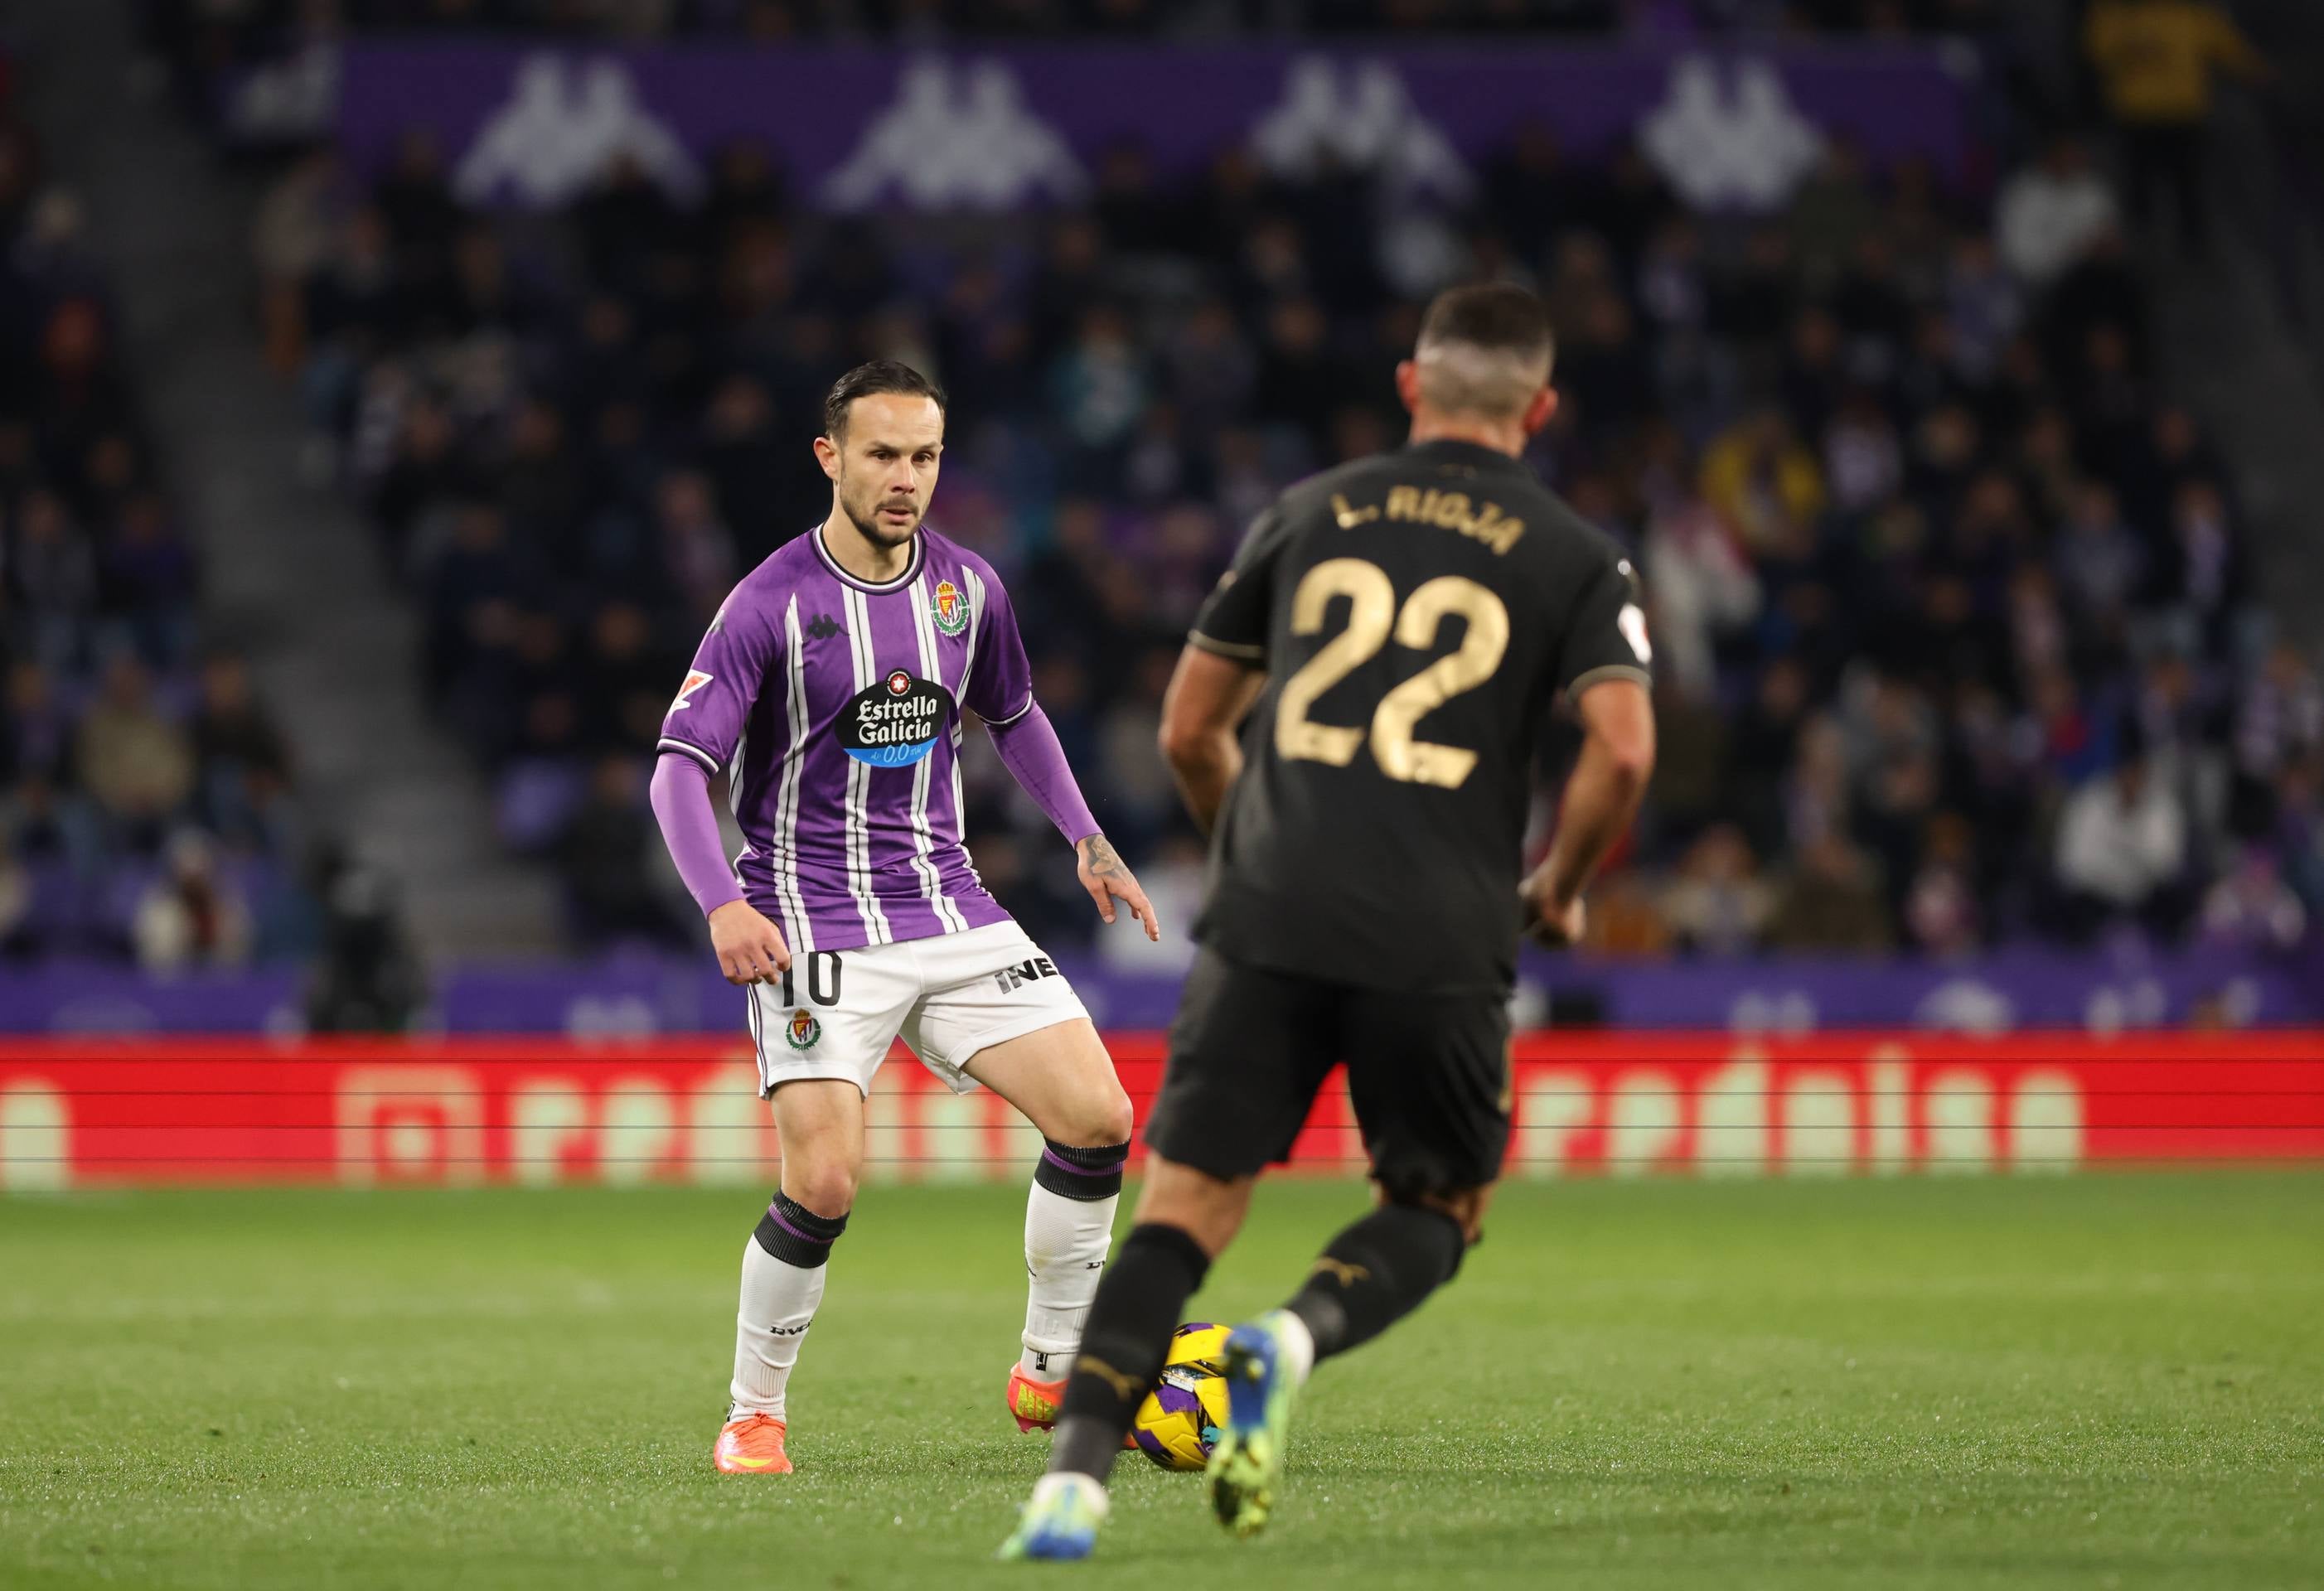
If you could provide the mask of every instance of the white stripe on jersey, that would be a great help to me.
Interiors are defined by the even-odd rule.
[[[805,690],[803,636],[798,618],[797,595],[793,594],[786,607],[785,621],[786,706],[791,734],[779,778],[776,841],[779,853],[772,860],[779,895],[793,936],[788,948],[801,955],[815,950],[813,929],[798,886],[798,814],[808,719]],[[732,786],[738,800],[741,781],[738,777]]]
[[[892,942],[892,933],[872,885],[868,815],[870,766],[850,756],[844,819],[850,887],[867,932],[869,944],[884,944]],[[868,605],[863,593],[842,582],[856,694],[871,687],[875,673]]]
[[[964,700],[976,659],[978,641],[986,597],[984,584],[973,569],[964,566],[963,576],[970,598],[970,621],[961,676],[954,694],[956,700]],[[965,846],[966,827],[960,752],[964,733],[956,720],[953,731],[954,753],[952,769],[952,790],[956,831],[963,838],[962,854],[969,868],[973,887],[982,890],[982,879]]]
[[[915,770],[910,812],[913,832],[913,865],[921,880],[922,891],[948,933],[964,932],[968,926],[963,915],[942,891],[940,872],[932,860],[933,837],[928,817],[928,801],[934,759],[932,752],[919,759]],[[924,576],[913,583],[909,593],[922,677],[941,683],[930,594]]]
[[[984,888],[982,879],[965,843],[966,827],[960,752],[963,738],[962,731],[956,726],[953,732],[954,756],[951,772],[952,796],[954,809],[955,831],[963,836],[960,854],[970,873],[973,887],[980,891]]]
[[[973,569],[963,566],[963,579],[966,586],[969,604],[969,624],[960,680],[954,691],[956,700],[964,700],[969,679],[974,669],[982,619],[986,595],[982,583]]]
[[[728,771],[730,812],[740,824],[742,820],[741,808],[743,768],[748,737],[747,718],[742,731],[738,733],[735,748]],[[755,854],[746,838],[742,847],[733,860],[731,869],[737,888],[748,890],[740,869],[740,861]]]

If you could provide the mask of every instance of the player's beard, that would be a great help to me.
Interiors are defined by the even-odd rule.
[[[859,506],[844,490],[844,481],[840,501],[842,509],[851,522],[868,542],[876,547],[893,548],[907,545],[918,529],[925,515],[925,506],[917,501],[910,501],[908,505],[914,510],[910,520],[900,529],[881,518],[880,512],[890,500],[877,499]]]

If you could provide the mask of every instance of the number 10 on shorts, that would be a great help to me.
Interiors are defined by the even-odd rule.
[[[806,995],[809,1003],[828,1007],[836,1006],[841,998],[843,967],[838,952],[812,952],[794,960],[793,965],[781,973],[780,1004],[795,1007],[800,1003],[794,981],[804,962]]]

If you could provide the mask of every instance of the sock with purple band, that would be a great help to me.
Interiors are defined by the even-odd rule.
[[[1035,1171],[1036,1184],[1064,1198],[1076,1201],[1092,1202],[1115,1197],[1120,1191],[1130,1144],[1087,1148],[1074,1147],[1045,1139],[1045,1147]]]
[[[770,1256],[806,1269],[825,1265],[834,1244],[845,1229],[848,1217],[827,1218],[817,1215],[778,1191],[754,1232],[755,1240]]]
[[[1019,1364],[1028,1377],[1045,1383],[1061,1380],[1079,1345],[1084,1322],[1103,1271],[1130,1145],[1077,1147],[1048,1140],[1037,1163],[1028,1200],[1024,1253],[1028,1278],[1028,1309]]]
[[[787,1418],[786,1386],[825,1290],[830,1252],[847,1224],[845,1215],[826,1219],[778,1191],[744,1247],[734,1368],[730,1391],[729,1419],[755,1412]]]

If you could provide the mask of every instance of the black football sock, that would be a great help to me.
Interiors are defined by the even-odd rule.
[[[1148,1222],[1132,1228],[1111,1263],[1093,1303],[1064,1396],[1051,1448],[1049,1472],[1072,1471],[1106,1481],[1139,1405],[1157,1384],[1186,1301],[1201,1285],[1210,1260],[1191,1235],[1178,1227]]]
[[[1285,1306],[1306,1325],[1314,1338],[1316,1362],[1366,1343],[1417,1306],[1456,1273],[1467,1245],[1458,1221],[1438,1210],[1386,1204],[1342,1231],[1326,1247],[1304,1286]]]

